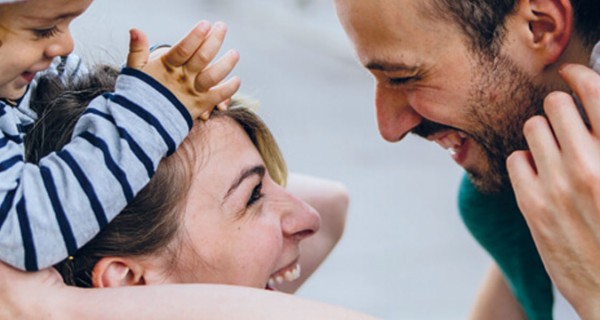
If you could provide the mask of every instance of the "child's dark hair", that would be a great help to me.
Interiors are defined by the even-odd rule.
[[[43,76],[39,80],[31,100],[30,108],[37,113],[39,120],[34,123],[34,129],[25,137],[26,159],[30,162],[36,162],[46,154],[45,150],[59,150],[71,140],[71,136],[63,133],[72,133],[76,123],[87,105],[95,98],[107,92],[113,92],[118,71],[112,67],[103,65],[97,67],[88,74],[73,79],[67,80],[52,76]]]

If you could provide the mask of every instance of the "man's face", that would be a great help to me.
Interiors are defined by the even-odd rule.
[[[524,123],[531,115],[541,113],[541,103],[548,90],[534,81],[510,56],[510,52],[502,52],[497,58],[491,58],[476,53],[469,48],[465,38],[457,26],[430,18],[424,18],[417,6],[420,1],[402,0],[336,0],[339,17],[356,50],[359,60],[373,75],[376,81],[376,108],[379,131],[383,138],[391,142],[400,141],[409,131],[439,144],[450,151],[452,158],[468,172],[472,180],[481,191],[492,192],[508,185],[505,163],[507,156],[514,150],[527,148],[521,131]]]

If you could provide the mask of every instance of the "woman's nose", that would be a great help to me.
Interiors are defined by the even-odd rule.
[[[316,210],[305,202],[292,195],[288,191],[283,190],[286,194],[287,202],[289,205],[283,213],[281,222],[284,235],[292,238],[297,241],[300,241],[316,233],[319,229],[321,224],[321,220],[320,216]]]

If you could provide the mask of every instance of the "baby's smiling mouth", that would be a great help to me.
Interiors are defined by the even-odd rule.
[[[265,288],[268,290],[274,290],[277,284],[281,284],[285,282],[292,282],[300,278],[301,274],[301,269],[300,265],[297,261],[289,265],[272,274],[268,281]]]

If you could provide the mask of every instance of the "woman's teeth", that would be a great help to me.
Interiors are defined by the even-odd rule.
[[[273,287],[277,284],[281,284],[285,281],[286,282],[292,282],[296,280],[300,277],[301,273],[301,266],[297,263],[292,267],[286,270],[282,270],[275,274],[270,277],[268,281],[268,286]]]

